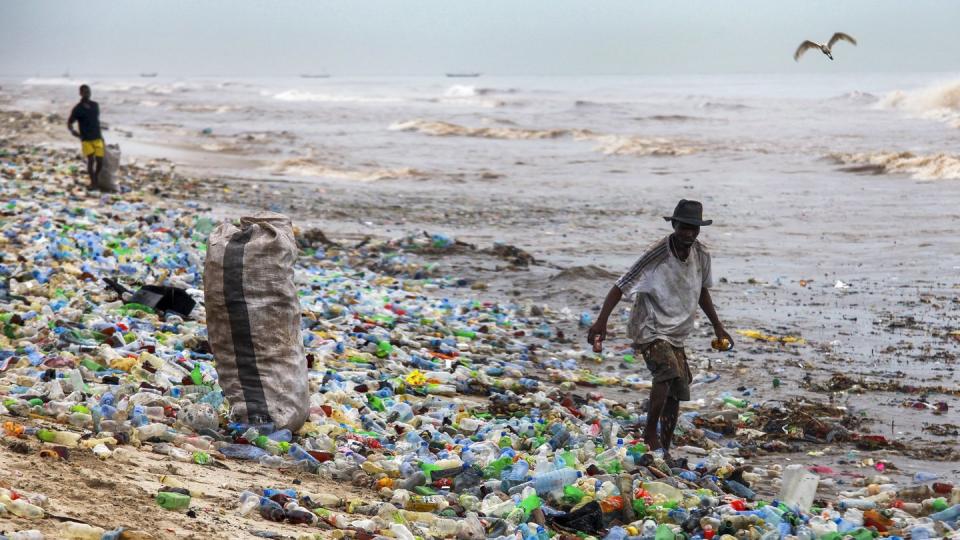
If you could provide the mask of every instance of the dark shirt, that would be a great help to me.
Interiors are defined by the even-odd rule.
[[[82,141],[87,141],[101,139],[102,137],[99,119],[99,107],[97,102],[91,100],[86,102],[82,101],[75,106],[72,111],[70,117],[69,122],[77,121]]]

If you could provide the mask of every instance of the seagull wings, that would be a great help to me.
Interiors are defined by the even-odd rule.
[[[833,48],[834,44],[841,40],[847,41],[856,46],[857,44],[856,40],[852,37],[847,34],[840,32],[836,32],[830,39],[828,43],[828,48]]]
[[[807,50],[812,48],[820,50],[820,45],[810,40],[807,40],[800,44],[795,53],[794,56],[795,61],[799,61],[800,56]]]

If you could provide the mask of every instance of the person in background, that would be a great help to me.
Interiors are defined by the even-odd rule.
[[[85,84],[78,89],[81,99],[72,110],[68,120],[68,128],[72,134],[81,140],[81,149],[84,156],[87,160],[87,168],[90,181],[89,189],[97,189],[99,185],[98,180],[103,167],[103,162],[105,154],[105,145],[102,136],[99,118],[99,104],[91,99],[91,91],[89,86]],[[73,127],[75,122],[79,126],[79,131]]]

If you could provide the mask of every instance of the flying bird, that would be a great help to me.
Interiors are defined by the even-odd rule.
[[[799,61],[802,54],[809,49],[818,49],[829,58],[832,60],[834,59],[831,52],[833,47],[838,41],[843,40],[847,41],[856,46],[857,44],[856,40],[849,35],[841,32],[836,32],[826,44],[817,43],[809,40],[807,40],[800,44],[795,53],[794,56],[795,61]]]

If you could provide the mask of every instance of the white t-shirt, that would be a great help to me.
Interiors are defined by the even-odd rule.
[[[683,347],[683,341],[693,329],[701,290],[713,286],[710,254],[699,241],[695,242],[686,261],[680,261],[670,250],[669,235],[655,244],[615,283],[625,296],[636,295],[628,325],[628,335],[637,346],[663,338],[674,346]]]

